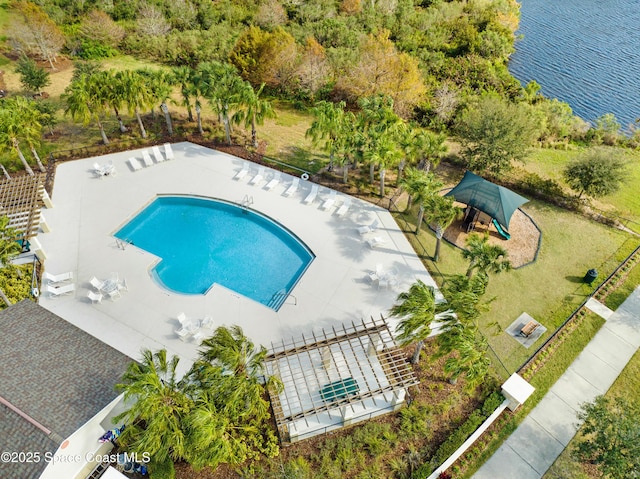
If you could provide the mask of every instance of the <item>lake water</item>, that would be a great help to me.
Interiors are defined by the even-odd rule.
[[[510,71],[524,85],[534,79],[542,86],[542,92],[546,97],[555,98],[569,103],[575,114],[591,122],[605,113],[613,113],[625,129],[631,123],[640,118],[640,0],[521,0],[520,34],[525,36],[516,42],[516,52],[511,56]]]

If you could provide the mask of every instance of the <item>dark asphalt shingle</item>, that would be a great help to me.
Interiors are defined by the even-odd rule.
[[[25,300],[0,312],[0,396],[53,432],[53,437],[66,438],[102,409],[117,396],[114,385],[119,382],[127,366],[133,360],[32,301]],[[24,419],[2,405],[0,416],[0,450],[39,450],[43,453],[57,448],[58,444]],[[14,464],[10,464],[11,475],[7,476],[1,468],[0,477],[38,477],[32,464],[33,470],[29,473],[29,465],[22,465],[23,471]]]

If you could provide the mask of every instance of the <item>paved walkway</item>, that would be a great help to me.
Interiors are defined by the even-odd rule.
[[[591,401],[608,390],[640,345],[640,286],[629,297],[617,310],[607,318],[606,310],[602,315],[607,321],[586,347],[535,408],[495,453],[472,478],[478,479],[538,479],[542,477],[574,436],[578,428],[576,413],[582,403]],[[589,308],[593,310],[599,309],[591,302]]]

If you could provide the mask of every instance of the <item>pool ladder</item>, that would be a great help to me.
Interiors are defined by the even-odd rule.
[[[254,202],[253,197],[249,195],[245,195],[240,205],[244,211],[248,211],[247,210]]]
[[[294,298],[294,305],[297,305],[297,298],[291,294],[287,294],[286,290],[282,289],[273,295],[269,302],[268,302],[267,306],[272,308],[277,309],[281,306],[288,297]]]
[[[116,244],[119,249],[125,250],[127,245],[133,244],[133,241],[129,239],[125,239],[123,240],[116,238]]]

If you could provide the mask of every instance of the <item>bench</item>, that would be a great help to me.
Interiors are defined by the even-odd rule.
[[[320,390],[320,397],[326,402],[331,402],[346,398],[351,395],[356,395],[359,391],[359,387],[356,381],[351,377],[339,380],[326,385]]]
[[[520,331],[520,335],[521,335],[528,338],[538,327],[540,325],[537,322],[532,320],[533,321],[529,321],[526,325],[522,327]]]

